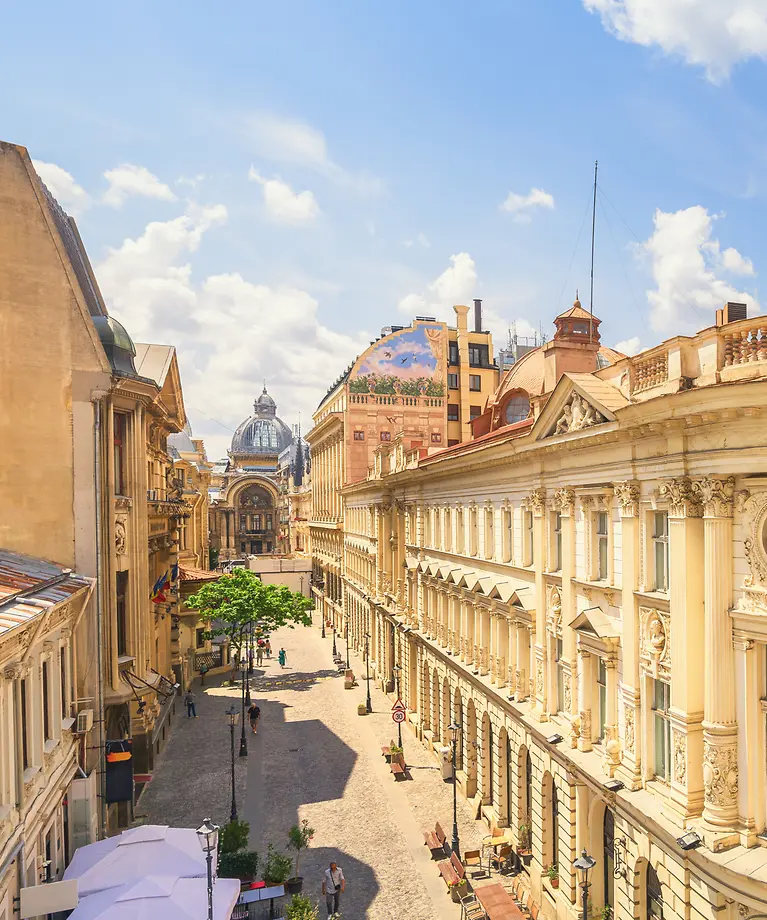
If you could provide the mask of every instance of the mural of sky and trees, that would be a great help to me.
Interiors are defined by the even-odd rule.
[[[361,357],[350,375],[349,390],[353,393],[373,393],[377,395],[387,395],[444,397],[444,370],[445,362],[443,329],[439,326],[420,324],[413,328],[409,328],[391,334],[372,345]]]

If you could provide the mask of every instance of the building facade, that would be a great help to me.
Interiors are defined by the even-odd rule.
[[[475,439],[430,456],[396,442],[380,449],[368,479],[343,489],[342,603],[327,607],[329,616],[361,651],[369,641],[370,666],[385,690],[392,690],[398,673],[411,724],[422,742],[435,749],[448,743],[448,725],[460,724],[457,758],[460,787],[490,826],[510,828],[544,917],[575,917],[581,911],[572,862],[584,848],[596,859],[588,908],[594,917],[746,918],[767,913],[767,794],[767,524],[764,413],[767,409],[767,318],[726,322],[690,337],[679,336],[629,359],[599,345],[599,323],[577,305],[557,319],[554,339],[522,358],[506,375],[475,425]],[[558,869],[558,888],[548,878],[551,865]]]

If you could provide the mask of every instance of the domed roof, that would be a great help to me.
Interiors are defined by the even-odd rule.
[[[102,344],[113,370],[126,374],[133,375],[137,374],[134,361],[136,354],[136,348],[130,336],[122,325],[113,317],[106,315],[95,315],[92,319]]]
[[[290,428],[276,415],[277,405],[264,386],[263,392],[254,402],[254,415],[242,422],[233,436],[230,453],[234,456],[250,456],[260,454],[278,454],[292,443],[292,434]]]

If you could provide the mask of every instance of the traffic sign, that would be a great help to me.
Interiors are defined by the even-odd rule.
[[[392,711],[399,711],[406,712],[406,708],[402,700],[398,699],[392,708]]]
[[[392,718],[395,723],[401,723],[405,721],[406,715],[404,709],[395,709],[392,713]]]

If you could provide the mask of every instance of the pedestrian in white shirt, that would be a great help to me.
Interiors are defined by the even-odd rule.
[[[340,896],[345,890],[345,882],[343,871],[339,868],[335,862],[331,862],[328,869],[325,871],[322,884],[322,893],[326,900],[327,915],[329,917],[339,912]]]

